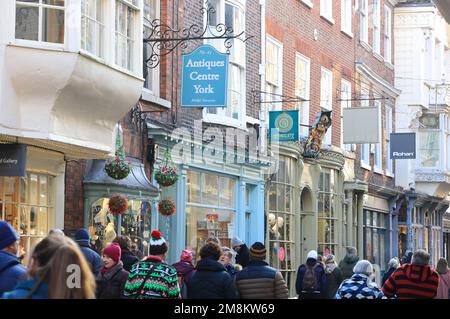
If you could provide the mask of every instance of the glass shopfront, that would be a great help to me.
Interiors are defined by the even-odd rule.
[[[266,221],[266,233],[269,240],[269,250],[268,252],[270,265],[280,271],[284,277],[290,291],[295,283],[295,257],[294,253],[295,249],[294,237],[295,231],[295,215],[293,209],[293,201],[295,185],[294,179],[296,175],[295,169],[296,161],[293,159],[285,157],[280,159],[278,173],[273,175],[268,185],[268,197]]]
[[[150,202],[138,200],[128,200],[128,210],[124,214],[117,216],[112,215],[108,208],[109,198],[100,198],[91,205],[89,223],[89,229],[91,237],[91,243],[93,248],[100,253],[116,236],[123,235],[129,236],[134,244],[136,244],[138,249],[146,255],[148,254],[150,236],[151,230],[151,207]]]
[[[49,230],[54,227],[55,219],[55,179],[52,175],[38,174],[29,172],[23,177],[0,177],[0,218],[10,223],[16,230],[20,236],[21,253],[24,257],[24,264],[27,264],[29,255],[35,245],[48,234]]]
[[[199,258],[199,251],[209,237],[213,237],[218,238],[222,246],[231,247],[231,238],[235,237],[236,206],[237,198],[236,194],[237,190],[237,186],[236,179],[216,174],[194,171],[187,171],[187,195],[186,218],[186,246],[191,249],[195,255],[194,260]]]
[[[337,223],[338,219],[335,205],[337,181],[337,176],[334,170],[325,170],[320,175],[319,183],[318,206],[318,253],[324,256],[331,254],[336,255],[337,237]]]
[[[369,261],[373,264],[376,264],[380,266],[381,270],[385,270],[387,265],[386,246],[386,218],[388,218],[388,213],[380,212],[364,209],[364,230],[363,235],[364,249],[363,253],[365,259]]]

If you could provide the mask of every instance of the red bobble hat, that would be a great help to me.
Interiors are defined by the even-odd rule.
[[[121,257],[121,249],[118,243],[112,243],[104,249],[103,254],[103,255],[107,256],[113,260],[117,263],[120,261]]]

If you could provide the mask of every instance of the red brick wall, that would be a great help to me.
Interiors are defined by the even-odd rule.
[[[72,230],[76,230],[83,227],[84,223],[84,213],[83,209],[84,205],[83,194],[83,180],[85,168],[85,161],[68,161],[66,164],[65,187],[65,202],[64,229],[69,231]]]
[[[341,79],[351,80],[354,75],[355,45],[354,39],[341,32],[340,12],[340,0],[333,1],[333,16],[335,23],[331,23],[320,16],[320,5],[318,1],[314,1],[313,9],[298,0],[267,0],[266,23],[267,34],[271,36],[283,44],[283,95],[295,96],[295,57],[297,52],[302,54],[311,60],[310,73],[310,125],[316,113],[320,111],[320,92],[321,66],[333,72],[333,82],[332,145],[340,146],[341,117],[340,102],[336,102],[337,91],[341,86]],[[295,103],[282,105],[284,109],[295,109]],[[317,30],[318,38],[314,40],[314,30]]]

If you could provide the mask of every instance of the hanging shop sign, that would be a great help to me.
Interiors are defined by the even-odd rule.
[[[353,108],[343,108],[343,144],[376,144],[380,142],[381,138],[381,119],[379,107],[357,107]],[[380,120],[373,120],[378,119]]]
[[[325,136],[332,123],[331,118],[331,111],[323,111],[317,113],[313,124],[309,131],[309,135],[305,143],[304,147],[304,151],[303,155],[307,158],[317,158],[319,154],[322,143]]]
[[[298,131],[299,123],[298,119],[299,117],[299,110],[293,110],[289,111],[269,111],[269,119],[270,141],[288,142],[293,141],[299,141],[299,129]]]
[[[390,137],[391,151],[390,153],[391,159],[416,159],[416,133],[391,133]]]
[[[26,144],[0,144],[0,176],[25,176],[26,162]]]
[[[229,55],[225,53],[221,53],[210,45],[202,45],[189,54],[183,55],[182,60],[182,85],[181,107],[227,107],[227,102],[228,68]]]

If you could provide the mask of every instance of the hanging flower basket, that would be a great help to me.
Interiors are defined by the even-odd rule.
[[[175,165],[173,164],[169,151],[166,149],[163,162],[155,171],[155,179],[160,185],[165,187],[173,185],[178,179],[177,169]]]
[[[108,204],[110,212],[114,215],[118,215],[122,214],[127,210],[128,206],[128,199],[124,196],[120,194],[113,194],[109,199],[109,204]]]
[[[158,204],[158,211],[161,215],[168,216],[175,214],[176,210],[176,206],[174,201],[170,199],[162,199],[164,200],[160,200]]]
[[[108,160],[106,164],[105,165],[105,170],[108,175],[112,178],[117,180],[121,180],[127,177],[130,172],[130,166],[119,153],[116,153],[116,157],[112,160]]]

